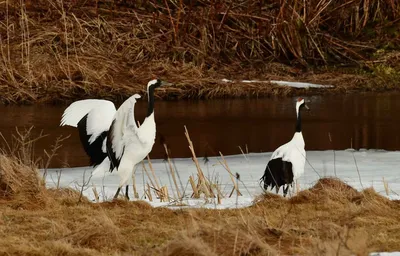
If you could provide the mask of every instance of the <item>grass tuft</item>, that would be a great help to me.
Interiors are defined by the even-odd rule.
[[[44,185],[40,177],[37,169],[33,167],[26,165],[22,163],[18,159],[7,156],[3,154],[0,154],[0,200],[5,200],[14,202],[14,203],[18,201],[22,206],[27,204],[34,203],[32,204],[38,203],[43,200],[43,195]]]
[[[0,229],[6,234],[0,242],[0,253],[38,255],[44,251],[50,255],[61,253],[67,255],[105,255],[125,253],[140,255],[255,255],[278,254],[360,254],[364,255],[373,251],[383,251],[398,250],[400,242],[399,229],[400,218],[398,214],[400,204],[379,195],[371,188],[359,192],[337,179],[325,178],[318,181],[312,188],[302,191],[290,199],[268,193],[259,197],[253,205],[247,208],[219,210],[203,209],[185,209],[173,210],[162,207],[153,209],[147,202],[119,200],[100,203],[90,203],[83,199],[79,204],[80,193],[71,189],[55,190],[38,186],[33,191],[7,182],[13,189],[8,198],[0,200],[0,210],[3,214],[0,220]],[[22,172],[31,172],[30,167],[8,163],[19,167]],[[3,156],[1,162],[11,162],[15,160]],[[51,203],[42,204],[36,199],[40,194],[43,201]],[[30,181],[41,181],[39,175]],[[37,203],[41,207],[31,207]]]
[[[161,250],[163,255],[168,256],[190,255],[193,256],[214,256],[218,255],[205,243],[199,238],[194,237],[190,237],[183,235],[181,235],[167,245]]]

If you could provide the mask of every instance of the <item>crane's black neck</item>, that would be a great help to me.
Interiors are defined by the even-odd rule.
[[[303,105],[301,105],[298,110],[297,116],[296,127],[296,132],[300,132],[302,131],[301,118],[301,109]]]
[[[151,85],[150,87],[149,85],[148,92],[148,104],[147,117],[149,117],[154,111],[154,94],[155,86]]]

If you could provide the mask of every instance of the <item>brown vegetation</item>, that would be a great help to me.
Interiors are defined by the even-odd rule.
[[[395,81],[399,78],[399,41],[400,3],[393,0],[355,0],[328,1],[324,0],[300,1],[257,1],[253,0],[233,1],[182,1],[96,0],[81,1],[69,0],[8,0],[0,2],[0,84],[2,102],[48,102],[67,101],[90,97],[100,97],[121,100],[135,92],[143,92],[145,83],[155,75],[175,83],[175,86],[160,91],[157,95],[163,98],[197,98],[265,96],[273,94],[294,94],[297,90],[262,84],[228,84],[220,82],[221,78],[238,79],[278,79],[308,81],[337,85],[333,92],[340,92],[356,89],[371,90],[398,89]],[[301,93],[308,93],[316,90],[301,90]]]
[[[310,189],[301,192],[289,199],[268,193],[259,197],[251,207],[241,209],[225,210],[190,209],[171,210],[166,208],[154,208],[142,201],[130,202],[118,200],[110,202],[92,203],[81,199],[79,192],[68,189],[46,189],[37,173],[37,169],[23,164],[17,159],[1,153],[0,158],[0,228],[2,235],[0,241],[0,254],[13,255],[205,255],[274,255],[278,254],[323,255],[365,255],[369,252],[400,250],[400,205],[398,201],[391,201],[379,195],[370,189],[359,192],[339,180],[326,178],[320,180]]]

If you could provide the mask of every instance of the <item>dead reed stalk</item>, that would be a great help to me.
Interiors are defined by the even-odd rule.
[[[384,177],[382,177],[382,179],[386,195],[389,196],[389,191],[390,193],[389,186],[389,185],[387,181],[386,181]]]
[[[240,191],[239,190],[237,182],[235,182],[234,176],[231,171],[226,160],[221,152],[219,152],[220,155],[222,159],[222,163],[221,161],[219,161],[220,163],[229,174],[233,185],[233,187],[232,191],[229,196],[230,198],[235,190],[236,190],[237,194],[237,196],[241,196],[242,195]]]
[[[144,163],[144,161],[142,161],[142,167],[144,170],[148,179],[149,179],[152,186],[153,187],[155,187],[154,183],[151,176],[150,176],[148,171]]]
[[[162,186],[160,189],[160,194],[159,199],[160,197],[160,202],[168,202],[169,200],[169,195],[167,186]]]
[[[173,168],[169,154],[169,152],[166,144],[164,144],[164,148],[167,155],[167,159],[169,166],[172,178],[177,192],[177,200],[182,200],[182,195],[178,186],[177,180],[176,180],[174,168]]]
[[[192,141],[191,141],[189,133],[185,125],[184,127],[185,131],[185,135],[189,144],[189,148],[192,154],[192,159],[195,164],[197,170],[198,178],[197,190],[198,192],[202,192],[204,193],[206,197],[215,197],[215,196],[212,190],[211,185],[207,178],[205,177],[203,172],[197,159]]]
[[[156,187],[157,190],[161,189],[160,188],[160,186],[157,178],[156,177],[155,172],[152,166],[151,160],[148,154],[147,158],[149,167],[151,171]]]

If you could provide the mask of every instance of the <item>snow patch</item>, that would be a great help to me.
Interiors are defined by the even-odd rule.
[[[299,88],[332,88],[335,86],[331,85],[325,85],[309,83],[302,82],[298,82],[280,81],[272,80],[269,82],[274,83],[280,85],[292,87]]]
[[[292,82],[288,81],[272,80],[242,80],[238,82],[247,83],[273,83],[278,85],[291,87],[298,88],[332,88],[335,86],[331,85],[326,85],[318,84],[303,82]],[[236,81],[223,78],[222,81],[228,83],[233,83]]]
[[[371,256],[400,256],[400,252],[375,252],[373,253],[368,254]]]
[[[241,176],[238,185],[242,196],[237,196],[235,192],[229,197],[233,189],[230,175],[221,163],[220,157],[209,157],[207,164],[199,158],[200,165],[204,173],[214,184],[218,184],[223,196],[221,204],[217,204],[217,199],[191,199],[192,190],[188,181],[190,175],[197,177],[196,166],[190,158],[180,158],[172,159],[176,172],[179,190],[184,196],[182,201],[166,203],[161,201],[153,196],[153,203],[146,197],[144,191],[150,183],[140,163],[135,170],[136,186],[141,200],[145,200],[155,207],[166,206],[174,208],[179,207],[192,207],[213,208],[217,209],[243,207],[251,205],[255,197],[263,192],[259,182],[272,153],[249,153],[251,154],[224,156],[233,175],[237,173]],[[309,188],[315,184],[321,177],[336,177],[359,190],[372,187],[380,194],[391,199],[400,199],[400,178],[398,174],[400,151],[369,150],[357,151],[343,150],[335,152],[335,158],[332,150],[325,151],[307,151],[307,160],[304,175],[298,181],[301,190]],[[60,187],[71,187],[79,190],[84,186],[83,194],[91,200],[95,199],[93,189],[96,189],[101,201],[106,200],[111,200],[119,184],[119,176],[114,172],[103,177],[91,177],[92,167],[77,167],[79,168],[48,169],[47,183],[48,187],[55,187],[60,174]],[[176,188],[172,180],[168,163],[161,159],[153,159],[152,165],[159,183],[168,187],[170,197],[176,198]],[[130,197],[133,198],[132,187],[130,185]],[[290,190],[289,195],[295,192]]]

